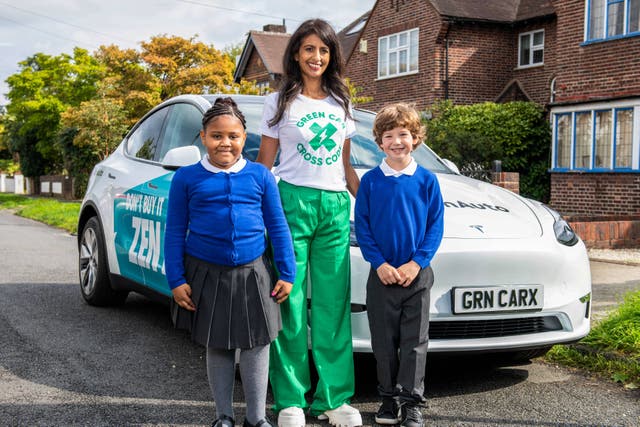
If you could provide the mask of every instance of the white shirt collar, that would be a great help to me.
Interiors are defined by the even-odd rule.
[[[380,167],[385,176],[391,176],[398,177],[402,175],[406,175],[411,176],[416,172],[417,166],[415,159],[411,158],[409,165],[402,170],[398,171],[392,168],[387,164],[386,159],[381,162]]]
[[[222,172],[227,173],[236,173],[240,171],[245,167],[247,163],[246,159],[241,156],[237,162],[228,169],[222,169],[215,166],[210,163],[208,154],[205,154],[204,158],[201,161],[202,166],[207,170],[213,173],[218,173]]]

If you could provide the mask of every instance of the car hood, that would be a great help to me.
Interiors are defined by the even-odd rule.
[[[445,217],[444,238],[453,238],[476,239],[489,238],[510,239],[538,237],[542,235],[542,228],[538,218],[522,197],[500,187],[463,176],[450,174],[437,174],[445,206]]]

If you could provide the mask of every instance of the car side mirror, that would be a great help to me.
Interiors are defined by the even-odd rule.
[[[460,175],[460,172],[456,164],[450,160],[448,159],[442,159],[443,163],[452,171],[457,174]]]
[[[175,170],[183,166],[191,165],[200,161],[201,157],[200,151],[197,146],[192,145],[190,146],[186,146],[174,148],[168,151],[161,162],[162,167],[169,170]]]

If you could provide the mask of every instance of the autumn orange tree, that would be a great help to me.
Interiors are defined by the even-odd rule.
[[[160,101],[161,84],[159,80],[145,65],[140,52],[133,49],[122,49],[114,44],[109,46],[101,46],[94,54],[97,60],[104,65],[107,71],[100,84],[102,98],[109,99],[121,105],[125,113],[127,125],[131,126]]]
[[[150,71],[160,82],[160,98],[163,100],[177,95],[189,93],[205,93],[228,92],[233,85],[233,77],[234,63],[229,56],[209,45],[197,40],[195,36],[189,39],[176,36],[159,35],[152,37],[150,41],[141,43],[142,50],[141,56]]]

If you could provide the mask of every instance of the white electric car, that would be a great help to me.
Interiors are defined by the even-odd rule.
[[[413,154],[417,162],[437,174],[445,204],[444,239],[432,263],[435,279],[431,294],[429,352],[505,352],[516,360],[542,355],[554,344],[574,342],[588,334],[590,327],[591,276],[585,246],[563,219],[547,206],[487,183],[461,176],[453,164],[440,158],[423,145]],[[153,109],[135,125],[113,154],[97,165],[92,172],[79,217],[78,230],[80,289],[85,300],[93,306],[123,303],[130,290],[167,301],[171,295],[164,273],[163,241],[169,188],[175,168],[199,161],[205,151],[199,137],[202,115],[216,99],[216,95],[184,95],[167,100]],[[365,293],[369,264],[363,259],[352,232],[351,262],[352,270],[352,318],[354,351],[371,352]],[[372,137],[373,113],[355,110],[358,133],[352,140],[352,163],[360,175],[379,164],[383,156]],[[246,117],[248,135],[243,155],[253,161],[257,155],[260,140],[259,129],[264,97],[255,96],[233,96]]]

